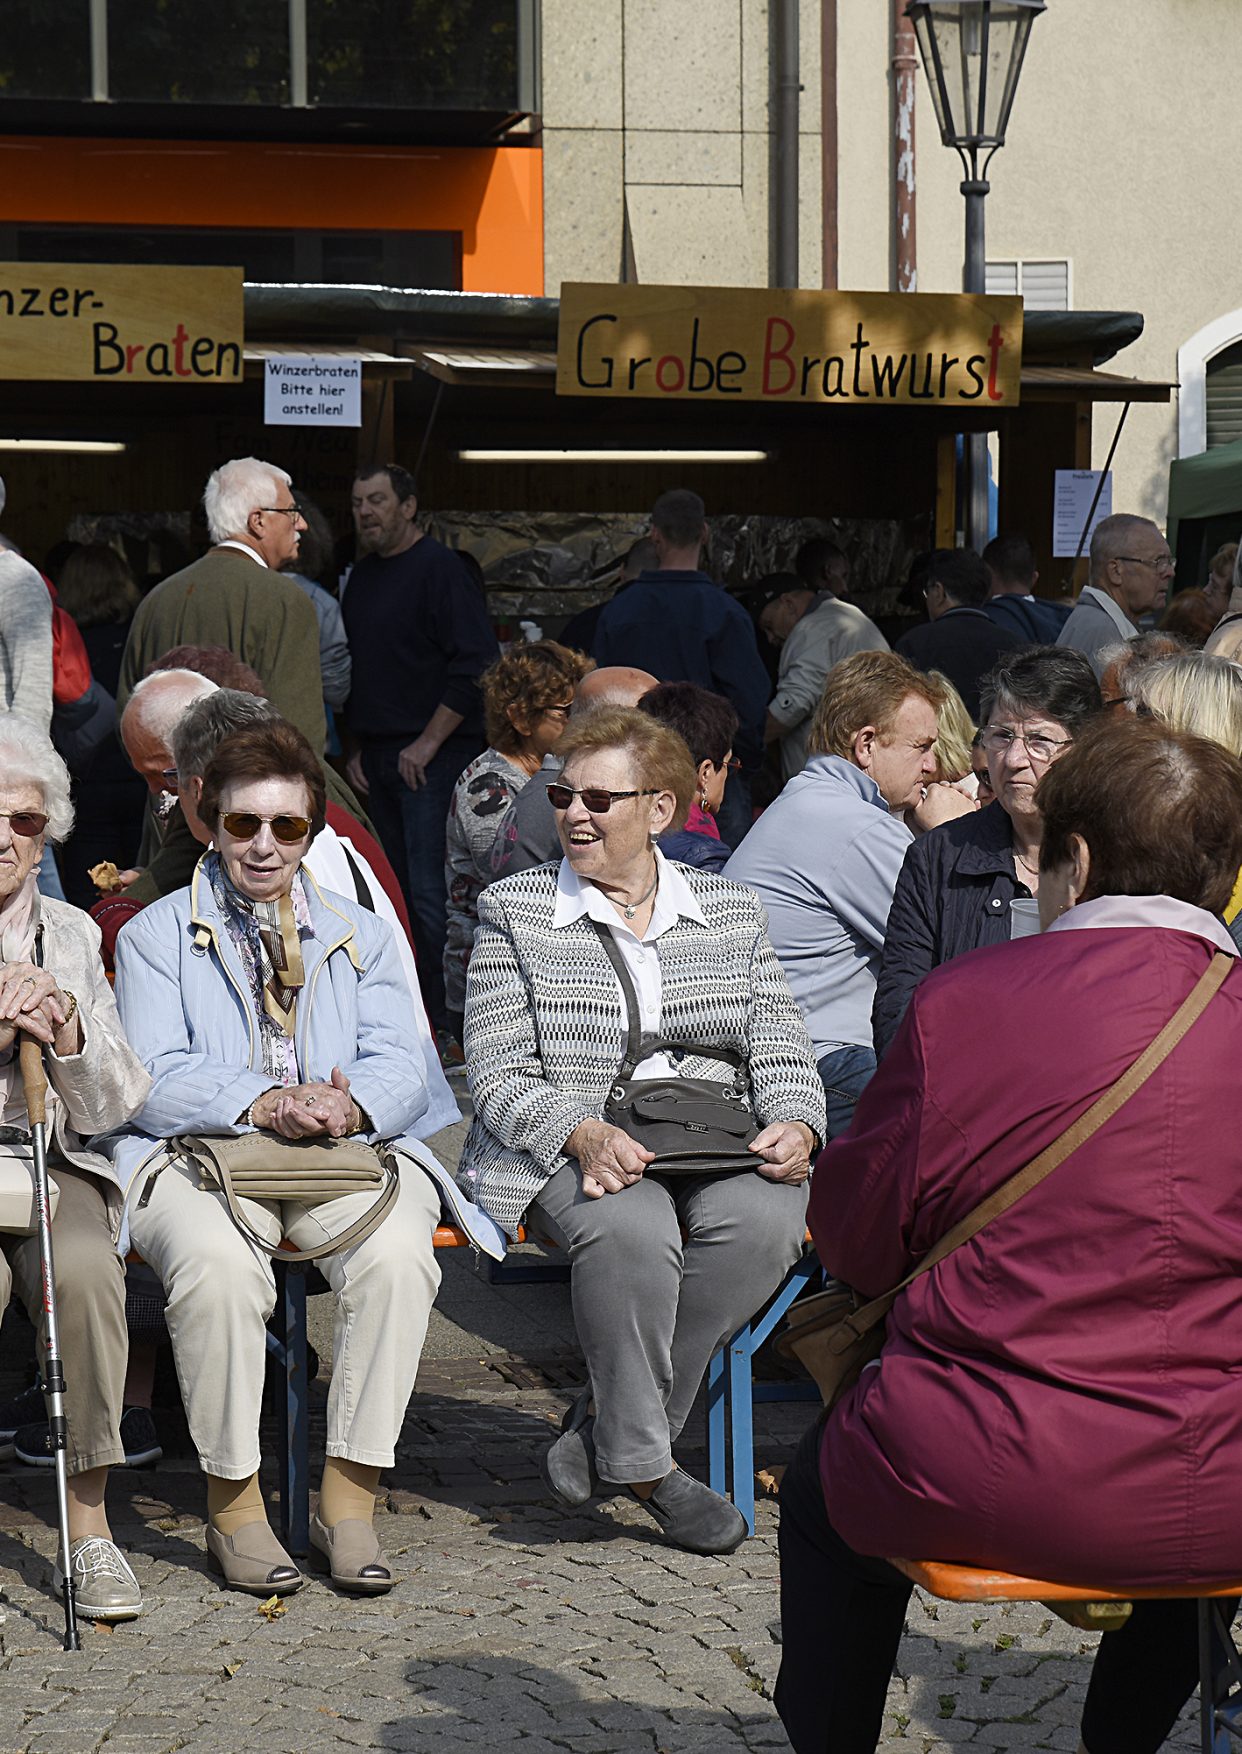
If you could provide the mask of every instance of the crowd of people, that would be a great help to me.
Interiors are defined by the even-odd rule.
[[[392,1465],[439,1279],[432,1236],[444,1217],[494,1256],[523,1233],[565,1252],[587,1380],[539,1462],[548,1493],[569,1508],[625,1490],[681,1548],[727,1555],[747,1533],[737,1508],[677,1465],[674,1452],[716,1347],[765,1303],[803,1252],[808,1221],[824,1268],[868,1298],[903,1280],[950,1228],[1073,1129],[1074,1163],[900,1296],[879,1359],[806,1437],[782,1487],[783,1660],[777,1702],[796,1751],[873,1748],[911,1586],[888,1560],[929,1556],[1143,1591],[1239,1575],[1231,1483],[1242,1449],[1230,1315],[1242,1254],[1241,1175],[1211,1096],[1232,1066],[1242,908],[1242,598],[1235,544],[1166,609],[1174,561],[1154,522],[1120,513],[1097,525],[1078,602],[1043,598],[1025,539],[917,556],[910,579],[927,617],[891,642],[856,603],[848,556],[824,537],[806,542],[749,607],[703,572],[704,503],[687,489],[662,495],[610,601],[550,637],[499,648],[479,585],[456,554],[420,529],[415,481],[396,464],[362,469],[351,495],[358,556],[340,590],[325,588],[332,534],[282,469],[251,457],[218,468],[203,495],[211,550],[142,597],[116,550],[90,543],[61,557],[55,586],[9,546],[0,557],[0,1075],[6,1080],[0,1157],[27,1164],[30,1134],[14,1044],[34,1037],[50,1069],[57,1292],[69,1375],[70,1565],[83,1615],[123,1620],[145,1604],[106,1520],[107,1471],[151,1447],[148,1368],[126,1334],[124,1255],[132,1248],[159,1281],[188,1428],[206,1478],[207,1556],[228,1585],[267,1597],[305,1582],[266,1520],[258,1433],[274,1250],[283,1242],[318,1262],[336,1305],[323,1478],[310,1536],[314,1559],[343,1591],[380,1594],[395,1582],[372,1515],[382,1470]],[[1143,1602],[1097,1661],[1083,1724],[1090,1754],[1157,1747],[1196,1680],[1192,1608]],[[37,1387],[0,1410],[0,1452],[45,1462],[54,1442]],[[0,1288],[42,1321],[36,1238],[0,1233]],[[473,1119],[451,1172],[427,1142],[460,1115],[447,1074],[465,1070]],[[1091,1132],[1081,1118],[1115,1088],[1122,1111]],[[755,808],[765,752],[776,796]]]

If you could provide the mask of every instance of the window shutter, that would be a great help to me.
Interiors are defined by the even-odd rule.
[[[1016,295],[1019,291],[1019,264],[1015,261],[988,261],[986,265],[985,286],[987,295]]]
[[[1025,307],[1031,310],[1069,310],[1069,262],[1063,260],[1024,260],[1022,264],[1021,286]]]
[[[1242,440],[1242,343],[1235,343],[1218,354],[1208,362],[1206,370],[1207,449]]]

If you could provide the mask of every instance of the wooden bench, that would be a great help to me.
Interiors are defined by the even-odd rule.
[[[1195,1599],[1198,1606],[1200,1729],[1202,1754],[1226,1754],[1234,1737],[1242,1737],[1242,1664],[1219,1599],[1242,1596],[1242,1582],[1207,1581],[1174,1588],[1115,1590],[1068,1585],[997,1571],[941,1562],[894,1559],[889,1562],[921,1590],[945,1600],[977,1602],[1032,1601],[1050,1604],[1126,1604],[1135,1600]]]

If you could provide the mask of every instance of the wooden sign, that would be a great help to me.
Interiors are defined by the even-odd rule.
[[[560,395],[713,401],[731,398],[779,403],[822,403],[860,407],[892,405],[1013,406],[1019,402],[1023,307],[1019,297],[957,294],[900,294],[567,283],[561,289],[556,390]]]
[[[0,380],[59,380],[211,384],[240,382],[243,373],[243,272],[242,268],[0,263]]]

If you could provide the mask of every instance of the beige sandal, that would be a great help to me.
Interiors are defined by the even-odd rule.
[[[360,1594],[375,1595],[388,1592],[395,1582],[371,1523],[360,1519],[345,1519],[330,1528],[316,1515],[311,1516],[309,1533],[311,1557],[322,1569],[329,1569],[332,1581],[341,1589]]]

